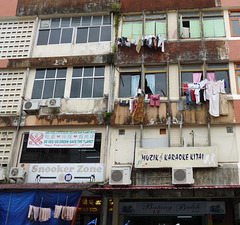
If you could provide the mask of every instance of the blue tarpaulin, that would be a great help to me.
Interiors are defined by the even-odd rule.
[[[36,225],[71,225],[72,221],[61,221],[53,217],[54,213],[55,205],[72,206],[77,206],[81,196],[81,191],[46,191],[32,190],[34,191],[16,192],[0,192],[0,225],[31,225],[30,220],[27,220],[28,213],[29,209],[29,205],[38,206],[45,208],[51,208],[51,217],[49,221],[43,222],[35,221],[31,224]]]

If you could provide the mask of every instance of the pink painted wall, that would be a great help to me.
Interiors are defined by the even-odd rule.
[[[16,12],[18,0],[0,0],[0,17],[11,16],[16,16]]]
[[[240,6],[240,0],[221,0],[221,6],[224,7],[229,7]]]
[[[240,59],[239,48],[240,50],[240,40],[230,40],[229,43],[229,47],[230,57],[229,55],[230,61],[239,61]]]
[[[235,115],[236,123],[239,123],[240,121],[240,100],[235,100],[233,101],[234,107],[234,111]]]
[[[4,59],[0,60],[0,69],[5,68],[7,68],[8,62],[8,60],[7,59]]]

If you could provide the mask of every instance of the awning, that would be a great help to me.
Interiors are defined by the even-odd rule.
[[[103,186],[99,185],[98,187],[93,187],[88,189],[91,191],[108,191],[125,190],[129,191],[134,190],[144,191],[145,190],[202,190],[207,189],[205,190],[212,189],[240,189],[240,185],[220,185],[202,186],[133,186],[129,185],[123,186]]]
[[[0,191],[19,190],[57,190],[72,191],[85,190],[91,188],[97,188],[98,186],[98,184],[86,183],[40,183],[36,184],[34,183],[30,183],[28,184],[0,184]]]

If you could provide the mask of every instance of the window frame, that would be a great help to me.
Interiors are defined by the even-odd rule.
[[[227,62],[225,63],[210,63],[206,64],[206,73],[210,72],[221,71],[227,71],[228,81],[225,80],[226,83],[227,81],[227,87],[225,87],[226,94],[231,94],[230,78],[229,75],[229,63]],[[220,68],[222,67],[217,67],[217,66],[214,68],[215,67],[209,68],[209,65],[213,66],[216,65],[226,65],[225,69],[224,67]],[[217,81],[222,79],[217,79],[217,77],[215,74],[216,80]],[[229,89],[229,93],[228,91]]]
[[[146,75],[155,75],[164,74],[165,78],[165,90],[161,91],[158,91],[161,93],[156,93],[154,94],[159,94],[164,97],[166,97],[168,94],[168,84],[167,75],[168,77],[167,70],[167,65],[158,65],[156,66],[145,66],[144,69],[144,77],[142,77],[142,71],[141,67],[125,67],[119,68],[119,74],[118,97],[121,98],[126,98],[133,97],[135,96],[131,96],[131,92],[133,92],[132,88],[131,90],[131,85],[130,83],[130,88],[129,93],[130,91],[130,95],[124,95],[120,93],[121,85],[121,76],[126,76],[124,75],[130,76],[134,76],[139,75],[139,84],[138,88],[144,89],[144,93],[146,91],[146,87],[145,85],[147,80],[146,79]],[[144,79],[145,83],[143,84],[142,83],[142,79]],[[157,86],[156,83],[156,78],[155,81],[155,87]]]
[[[230,25],[231,37],[238,37],[240,36],[240,10],[233,10],[229,11],[229,17]],[[239,33],[238,35],[234,35],[233,32],[232,20],[233,21],[234,21],[237,20],[239,24]],[[231,13],[238,13],[239,15],[231,15]]]
[[[235,63],[234,66],[235,72],[236,86],[237,90],[237,94],[240,94],[240,81],[238,79],[238,75],[240,77],[240,63]],[[237,72],[238,70],[239,72]]]
[[[103,137],[102,133],[95,133],[94,147],[92,148],[27,148],[27,144],[29,132],[26,132],[22,134],[22,142],[20,148],[21,155],[20,158],[20,163],[25,163],[29,164],[33,163],[36,164],[57,163],[85,163],[89,164],[94,163],[100,163],[101,161],[102,142],[103,143],[102,137]],[[84,152],[90,152],[95,150],[98,160],[93,160],[93,162],[86,162],[86,157],[87,158],[84,154]],[[76,154],[71,155],[66,153],[68,152],[66,151],[74,150],[80,153],[79,154],[79,155],[81,162],[71,161],[70,160],[70,156],[74,156],[72,159],[76,160]],[[29,153],[28,157],[35,160],[30,161],[22,160],[23,154],[26,154]],[[54,160],[57,156],[51,158],[51,156],[55,154],[54,151],[58,153],[58,160],[55,161],[50,160]],[[64,161],[69,157],[69,162]],[[47,162],[43,161],[47,156]],[[35,153],[36,157],[32,157]],[[92,158],[90,153],[89,157]],[[58,161],[60,158],[62,160]],[[83,159],[85,162],[82,162]],[[24,157],[27,158],[27,156]]]
[[[191,82],[187,81],[183,81],[183,73],[186,72],[192,73],[197,72],[202,73],[202,79],[206,79],[204,77],[204,69],[203,64],[183,64],[180,66],[181,80],[180,78],[181,82],[180,80],[181,86],[180,85],[181,90],[181,94],[182,96],[184,95],[184,91],[183,86],[184,88],[184,82],[193,83],[193,79]],[[200,68],[199,68],[193,69],[195,68],[191,68],[189,67],[197,67],[200,66]],[[189,68],[190,69],[187,69],[188,66]],[[186,68],[184,68],[185,66]]]
[[[160,96],[164,97],[168,96],[168,90],[167,85],[168,87],[167,76],[167,66],[165,65],[161,65],[157,66],[146,66],[144,69],[145,74],[144,72],[145,83],[146,81],[146,75],[155,75],[155,76],[159,74],[164,74],[165,78],[165,90],[161,89],[161,91],[159,91],[159,93],[154,92],[156,93],[153,94],[160,94]],[[155,78],[155,88],[156,86],[157,86],[156,79]],[[153,70],[148,70],[148,69],[152,69]],[[146,86],[145,89],[146,91]],[[156,92],[156,89],[156,87],[155,89]]]
[[[190,11],[183,11],[179,12],[179,38],[182,39],[195,39],[200,38],[202,37],[201,20],[200,11],[194,10]],[[199,23],[199,36],[197,37],[191,37],[190,21],[198,21]],[[183,21],[186,21],[189,20],[189,37],[183,38],[185,37],[182,37],[181,31],[184,26],[183,25]]]
[[[144,18],[142,14],[137,14],[135,15],[131,14],[129,15],[123,15],[122,18],[122,25],[121,36],[124,37],[126,36],[127,37],[129,36],[130,37],[136,41],[138,40],[133,37],[133,35],[139,35],[140,38],[140,35],[143,35],[143,28],[144,22]],[[131,35],[124,35],[124,24],[131,24],[132,26],[131,31]],[[133,34],[133,25],[136,24],[141,24],[142,28],[141,26],[141,34]]]
[[[76,99],[99,98],[103,98],[104,96],[104,87],[105,79],[106,67],[104,66],[79,66],[77,67],[73,67],[71,80],[70,95],[69,99]],[[92,88],[91,93],[91,97],[82,97],[83,93],[83,84],[85,79],[92,79],[92,85],[91,83]],[[95,81],[99,79],[103,79],[102,96],[100,97],[95,97],[94,95]],[[71,97],[73,81],[75,80],[81,80],[80,82],[79,93],[79,97]],[[93,71],[92,76],[84,76],[84,73],[86,68],[93,68]],[[96,76],[96,68],[103,68],[104,74],[101,76]],[[81,75],[77,76],[73,76],[74,70],[75,69],[79,68],[78,69],[82,68]]]
[[[166,13],[147,14],[146,12],[144,26],[144,31],[145,31],[144,35],[152,35],[156,36],[162,34],[165,39],[167,39],[167,17]],[[147,22],[155,22],[154,27],[154,34],[147,34],[146,32],[147,26]],[[157,33],[157,22],[165,22],[165,32],[163,33]]]
[[[31,99],[35,99],[39,100],[53,98],[64,98],[66,84],[67,76],[67,72],[68,68],[66,67],[63,67],[59,68],[50,68],[36,69],[35,74],[35,76],[32,91]],[[54,87],[52,92],[52,96],[48,97],[49,98],[44,98],[44,91],[46,86],[46,82],[49,81],[54,81]],[[64,86],[63,95],[62,97],[56,96],[55,95],[57,81],[64,81]],[[43,81],[41,93],[41,97],[39,98],[37,98],[33,96],[35,92],[34,92],[36,88],[34,88],[36,83],[42,81]],[[65,69],[66,70],[65,77],[57,77],[59,69],[60,71],[61,69]],[[51,78],[47,78],[47,72],[51,70],[55,70],[55,73],[54,78],[50,77]],[[36,78],[37,72],[37,71],[41,71],[39,70],[44,70],[44,77],[42,78]]]
[[[206,38],[225,38],[226,36],[226,30],[225,26],[224,19],[223,11],[221,10],[216,10],[212,11],[203,11],[202,14],[202,21],[203,33],[203,37]],[[222,19],[224,34],[224,36],[215,36],[217,35],[211,36],[205,36],[204,25],[204,18],[206,22],[209,18],[212,18],[213,21],[215,17],[216,19],[217,17],[221,17]],[[216,27],[215,25],[214,27]]]
[[[130,88],[129,92],[130,90],[130,95],[128,96],[122,95],[121,97],[121,91],[120,87],[122,86],[120,86],[122,78],[121,80],[121,76],[131,76],[131,77],[135,76],[139,76],[139,81],[138,88],[141,88],[141,72],[123,72],[125,73],[120,73],[119,76],[119,92],[118,94],[119,98],[126,98],[133,97],[135,96],[131,96],[131,92],[134,90],[131,90],[131,82],[130,84]],[[131,80],[132,82],[132,79]]]
[[[81,44],[92,43],[107,42],[111,42],[112,37],[111,36],[111,29],[112,31],[111,22],[112,24],[110,15],[92,15],[90,16],[68,17],[51,18],[47,19],[41,19],[39,23],[37,39],[36,40],[36,45],[39,46],[51,45],[64,44]],[[87,29],[87,41],[85,42],[78,42],[78,30],[80,29]],[[90,31],[94,28],[99,28],[98,39],[98,41],[89,41],[90,35]],[[69,42],[62,42],[62,39],[64,31],[68,29],[72,29],[71,41]],[[50,43],[51,37],[51,35],[54,30],[60,30],[60,33],[58,38],[58,43]],[[102,40],[102,31],[105,27],[109,27],[109,36],[107,40]],[[47,39],[48,40],[43,43],[41,41],[40,36],[44,31],[48,31],[48,35]],[[87,18],[85,17],[90,17],[90,24],[87,25],[83,24],[83,18]],[[97,17],[101,17],[101,21],[100,24],[94,24],[94,18],[96,18]],[[67,20],[65,19],[69,19],[69,23],[67,27],[62,25],[62,21]],[[53,26],[53,21],[59,19],[59,23],[57,26]],[[79,17],[79,23],[74,22],[74,20],[78,19]],[[106,24],[106,16],[108,21]],[[104,34],[107,30],[103,31]],[[67,34],[69,33],[68,31]]]

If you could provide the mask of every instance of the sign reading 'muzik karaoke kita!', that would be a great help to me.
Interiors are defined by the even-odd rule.
[[[41,131],[30,131],[29,134],[28,143],[27,148],[94,148],[95,131],[75,131],[61,132],[55,131],[57,132]]]

